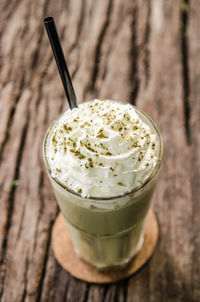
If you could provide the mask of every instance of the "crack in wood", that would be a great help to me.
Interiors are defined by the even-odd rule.
[[[89,84],[89,88],[86,88],[85,95],[86,95],[89,90],[94,91],[96,82],[99,72],[99,59],[100,61],[102,47],[105,36],[110,22],[110,17],[113,5],[113,0],[110,0],[109,3],[107,11],[107,13],[104,24],[103,25],[98,39],[96,48],[95,52],[93,69],[91,73],[91,84]]]
[[[149,59],[150,55],[150,51],[148,47],[149,40],[150,36],[151,27],[150,26],[151,8],[150,2],[148,2],[148,10],[147,21],[145,33],[144,38],[144,42],[143,42],[145,54],[144,61],[145,79],[145,86],[147,86],[149,81],[150,75],[150,67],[149,65],[150,61]]]
[[[115,290],[113,297],[113,302],[118,302],[119,300],[119,286],[117,286],[116,285]]]
[[[26,203],[25,206],[24,206],[21,218],[19,227],[16,238],[17,238],[16,241],[15,248],[17,244],[17,243],[20,238],[21,233],[23,229],[23,221],[25,213],[26,207]]]
[[[43,189],[44,179],[44,173],[41,169],[40,176],[40,178],[38,188],[40,204],[39,212],[37,218],[36,228],[34,236],[34,238],[38,238],[38,229],[40,220],[43,212],[44,206],[44,199],[42,189]],[[36,245],[37,241],[35,240],[33,248],[33,252],[35,253],[36,249]]]
[[[51,235],[54,222],[54,220],[53,219],[50,223],[49,228],[48,241],[47,239],[46,251],[43,264],[43,267],[40,280],[39,283],[38,290],[38,294],[36,300],[36,302],[39,302],[41,298],[43,285],[45,277],[46,272],[46,268],[47,264],[48,256],[51,244]]]
[[[13,101],[13,105],[10,111],[10,115],[9,116],[7,125],[6,130],[6,134],[5,132],[4,138],[1,145],[0,152],[0,161],[1,161],[4,149],[9,138],[9,131],[13,121],[13,119],[15,112],[17,103],[20,96],[16,98],[17,99]]]
[[[69,50],[69,54],[72,53],[72,52],[76,47],[79,48],[79,42],[82,31],[83,23],[84,22],[85,10],[86,5],[85,0],[82,1],[82,2],[80,14],[80,18],[78,22],[76,36],[74,43],[71,46]],[[72,73],[70,73],[72,80],[73,80],[75,76],[79,69],[79,58],[80,56],[78,51],[78,61],[76,66]]]
[[[118,302],[118,297],[119,287],[117,286],[115,286],[115,288],[113,296],[113,302]]]
[[[89,294],[90,284],[87,283],[86,288],[85,296],[83,302],[87,302]]]
[[[31,65],[31,69],[34,70],[35,66],[37,65],[40,51],[40,44],[41,44],[44,32],[44,26],[39,26],[40,28],[40,32],[37,43],[37,47],[35,52],[32,57],[32,61],[30,65]],[[42,14],[42,16],[46,15],[46,14],[50,0],[46,0],[44,3]]]
[[[10,130],[13,122],[14,116],[16,109],[18,103],[22,94],[22,89],[24,85],[25,75],[25,73],[23,73],[21,78],[19,82],[19,86],[17,95],[16,96],[13,100],[13,104],[11,108],[6,129],[6,134],[5,132],[4,138],[1,145],[0,152],[0,161],[2,160],[2,156],[4,151],[4,149],[6,145],[10,135]]]
[[[137,8],[134,8],[133,12],[132,13],[132,22],[131,26],[132,34],[131,44],[130,59],[131,65],[130,78],[130,82],[133,88],[130,94],[130,103],[132,104],[136,104],[136,100],[139,89],[140,81],[138,75],[138,55],[137,36]]]
[[[126,280],[124,283],[124,293],[123,291],[124,302],[128,301],[127,300],[128,288],[128,283]]]
[[[26,14],[24,20],[25,24],[27,24],[19,34],[19,38],[22,42],[23,41],[26,35],[27,32],[28,34],[29,29],[30,13],[30,9],[31,3],[28,3],[30,4],[26,6]]]
[[[77,48],[77,44],[79,44],[79,39],[81,35],[83,23],[84,22],[85,10],[85,0],[82,0],[82,2],[80,14],[80,18],[78,22],[77,28],[75,41],[73,43],[70,48],[69,53],[71,53],[76,46]]]
[[[27,287],[28,279],[27,275],[29,264],[29,260],[27,255],[26,259],[25,264],[24,281],[24,290],[23,295],[21,301],[22,302],[24,302],[27,294]]]
[[[182,56],[182,64],[183,90],[184,113],[185,123],[185,131],[187,142],[189,145],[191,143],[190,124],[190,104],[189,100],[190,96],[190,83],[189,74],[188,53],[188,36],[187,38],[188,30],[188,16],[189,4],[189,0],[182,0],[182,9],[181,13],[182,23],[181,40]]]
[[[108,290],[108,286],[110,285],[106,285],[103,289],[103,295],[102,293],[103,298],[102,301],[105,301],[106,295]]]
[[[41,98],[42,100],[42,94],[43,96],[42,90],[44,82],[43,82],[45,78],[46,74],[47,71],[49,66],[53,60],[53,54],[49,59],[47,63],[44,67],[43,71],[41,73],[40,78],[40,82],[38,88],[38,96],[36,102],[36,108],[38,109],[40,102]]]
[[[67,294],[69,286],[69,282],[66,282],[66,285],[63,297],[63,300],[61,301],[65,302],[67,298]]]

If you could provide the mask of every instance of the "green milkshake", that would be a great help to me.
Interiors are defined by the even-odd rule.
[[[98,269],[104,270],[113,267],[123,267],[138,253],[142,246],[144,238],[145,223],[162,158],[163,149],[161,136],[153,121],[142,111],[131,105],[109,100],[95,100],[83,103],[73,110],[68,110],[52,123],[48,130],[44,140],[43,151],[44,162],[58,202],[67,224],[76,253],[83,259]]]

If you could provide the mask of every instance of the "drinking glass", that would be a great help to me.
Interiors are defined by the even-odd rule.
[[[51,124],[45,136],[43,146],[43,157],[47,173],[50,179],[58,203],[67,225],[76,254],[88,263],[100,270],[106,270],[114,267],[121,268],[128,264],[131,260],[140,250],[143,243],[146,219],[151,203],[151,199],[156,183],[159,170],[161,165],[163,152],[163,144],[160,132],[155,124],[150,117],[146,115],[143,111],[133,106],[137,113],[144,122],[150,126],[150,127],[157,136],[158,142],[158,158],[156,166],[149,177],[139,186],[135,188],[130,192],[119,196],[103,198],[88,197],[83,197],[79,194],[70,190],[57,179],[51,175],[51,171],[46,156],[46,146],[53,130],[56,120]]]

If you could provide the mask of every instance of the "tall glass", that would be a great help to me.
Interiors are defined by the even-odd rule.
[[[100,270],[103,270],[115,267],[122,267],[129,263],[132,258],[138,253],[142,246],[144,238],[145,224],[152,196],[156,183],[158,172],[162,161],[163,147],[162,139],[159,131],[154,123],[145,113],[134,106],[137,113],[144,122],[150,126],[154,133],[156,133],[159,142],[158,159],[157,164],[152,173],[144,183],[137,187],[131,192],[123,195],[110,198],[85,198],[77,193],[71,191],[56,179],[51,176],[51,171],[46,156],[46,147],[52,131],[54,127],[55,121],[51,124],[44,139],[43,148],[43,157],[46,169],[59,205],[67,224],[75,251],[79,257]]]

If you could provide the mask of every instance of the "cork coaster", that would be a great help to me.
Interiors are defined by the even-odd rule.
[[[144,239],[144,242],[142,248],[138,254],[127,267],[123,269],[106,272],[99,272],[94,268],[82,260],[75,254],[65,221],[63,215],[60,213],[57,218],[53,227],[52,238],[52,243],[55,256],[61,266],[73,276],[81,280],[93,283],[110,283],[126,278],[134,273],[142,267],[147,261],[151,256],[156,246],[157,241],[159,232],[157,220],[155,215],[151,209],[148,214]]]

